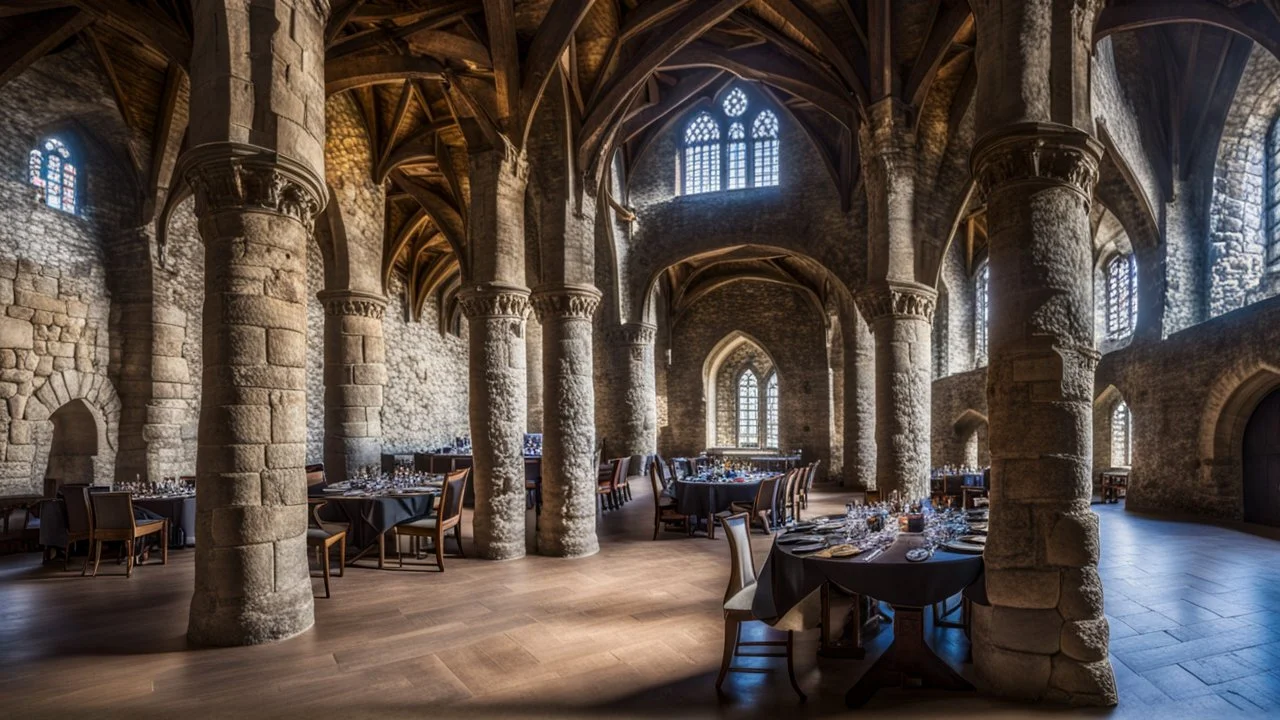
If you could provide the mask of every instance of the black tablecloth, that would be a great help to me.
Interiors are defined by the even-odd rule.
[[[755,498],[760,481],[738,483],[730,482],[704,482],[685,480],[679,480],[674,483],[674,490],[677,512],[684,515],[706,516],[729,509],[732,502],[752,502]]]
[[[905,560],[905,552],[920,541],[919,536],[901,535],[891,547],[870,562],[859,556],[845,559],[825,559],[793,555],[785,545],[774,544],[759,577],[759,585],[752,610],[757,617],[768,622],[779,618],[803,599],[829,581],[851,592],[863,594],[894,605],[922,607],[941,601],[963,590],[979,578],[984,570],[981,556],[955,553],[939,550],[927,561],[915,563]]]
[[[349,523],[348,544],[358,550],[377,542],[378,537],[400,523],[425,517],[432,511],[438,493],[428,493],[380,496],[345,496],[338,494],[313,493],[312,498],[322,498],[328,502],[320,509],[321,518],[328,521]]]
[[[196,503],[195,495],[164,498],[135,498],[133,502],[134,508],[143,508],[170,520],[170,546],[194,546],[195,542]]]

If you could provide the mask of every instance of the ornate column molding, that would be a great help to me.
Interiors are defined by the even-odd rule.
[[[883,317],[915,318],[932,323],[937,294],[934,289],[922,284],[897,281],[890,281],[863,289],[857,296],[856,300],[869,324]]]
[[[638,322],[612,326],[605,330],[605,337],[609,342],[627,345],[646,345],[653,344],[656,339],[656,326],[648,323]]]
[[[587,285],[565,284],[561,285],[541,287],[533,291],[531,298],[531,304],[539,322],[544,322],[549,317],[561,317],[575,319],[591,320],[599,305],[602,295],[600,291],[593,286]]]
[[[1104,149],[1101,143],[1085,132],[1066,125],[1030,122],[1011,125],[988,134],[978,141],[971,154],[971,172],[977,180],[979,191],[984,197],[997,188],[1028,183],[1057,185],[1070,188],[1081,194],[1087,202],[1091,201],[1098,176],[1099,162]]]
[[[248,144],[232,142],[219,142],[197,146],[184,153],[179,162],[178,173],[187,180],[195,194],[197,217],[224,211],[247,212],[264,212],[292,218],[303,224],[309,233],[313,230],[315,218],[325,205],[327,194],[325,182],[312,168],[270,149]]]
[[[913,174],[915,166],[915,146],[916,140],[909,117],[910,107],[895,98],[886,98],[868,107],[868,122],[861,125],[861,153],[867,170],[878,170],[892,176],[902,173]]]
[[[321,300],[327,316],[359,316],[380,320],[384,318],[388,299],[380,295],[350,290],[326,290],[318,293],[317,297]]]
[[[460,291],[458,300],[463,312],[468,318],[483,317],[509,317],[523,320],[527,318],[530,306],[530,292],[528,288],[511,284],[496,282],[490,282]]]

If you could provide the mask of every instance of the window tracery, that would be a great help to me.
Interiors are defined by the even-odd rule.
[[[779,448],[779,412],[778,377],[776,371],[767,378],[765,389],[765,438],[764,445],[768,448]]]
[[[737,410],[738,442],[739,447],[755,448],[759,446],[759,382],[754,372],[748,369],[739,376],[738,385],[738,406]]]
[[[41,189],[43,203],[52,208],[75,214],[77,210],[77,192],[78,170],[68,147],[60,139],[50,137],[41,142],[38,147],[30,151],[28,162],[28,181],[34,186]]]
[[[775,186],[779,185],[780,150],[778,117],[772,110],[764,108],[752,115],[751,98],[740,87],[734,87],[721,101],[717,111],[702,110],[698,112],[685,128],[680,167],[680,193],[688,195],[721,191]]]
[[[1136,267],[1132,255],[1117,255],[1108,262],[1106,272],[1106,298],[1107,306],[1106,319],[1108,339],[1115,340],[1125,338],[1132,332],[1134,317],[1136,313]]]

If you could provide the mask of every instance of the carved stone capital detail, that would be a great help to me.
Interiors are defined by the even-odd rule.
[[[1098,169],[1104,146],[1088,134],[1070,126],[1042,123],[1016,124],[987,135],[978,142],[971,155],[971,170],[978,183],[980,193],[985,196],[996,188],[1023,183],[1052,184],[1074,189],[1090,201],[1098,176]]]
[[[588,320],[592,319],[599,305],[602,296],[599,290],[592,286],[584,285],[563,285],[552,287],[536,289],[531,298],[531,304],[539,322],[545,322],[546,318],[553,317]]]
[[[524,287],[502,283],[487,283],[461,291],[458,301],[465,316],[469,318],[491,318],[508,317],[523,320],[527,318],[530,307],[530,291]]]
[[[884,317],[919,318],[931,323],[933,319],[937,292],[928,286],[911,283],[897,282],[889,282],[866,288],[858,294],[856,300],[869,323]]]
[[[648,323],[638,322],[611,326],[606,329],[604,335],[609,342],[626,345],[653,345],[656,339],[656,326]]]
[[[324,181],[308,166],[266,148],[241,143],[221,142],[197,146],[184,153],[179,162],[179,172],[189,183],[195,195],[197,216],[230,210],[237,211],[266,212],[292,218],[303,224],[310,234],[316,216],[324,206],[327,195]]]
[[[387,299],[381,296],[357,291],[341,290],[337,291],[323,291],[317,294],[323,305],[327,316],[356,316],[382,320],[385,316]]]

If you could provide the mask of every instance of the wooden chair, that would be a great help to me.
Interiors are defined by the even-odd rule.
[[[64,485],[61,490],[63,497],[67,520],[64,570],[69,570],[72,549],[77,542],[85,539],[91,543],[86,555],[82,575],[87,573],[92,547],[93,516],[88,485]]]
[[[720,517],[737,513],[745,513],[754,521],[759,520],[764,533],[769,535],[775,514],[774,502],[779,480],[778,475],[764,479],[759,483],[754,501],[750,504],[735,502],[731,503],[728,513],[721,513]]]
[[[330,598],[331,557],[330,550],[334,544],[339,544],[339,567],[338,576],[343,577],[345,573],[346,559],[346,529],[330,530],[319,516],[319,509],[328,502],[322,499],[312,499],[308,501],[311,506],[310,521],[307,531],[307,544],[309,549],[315,548],[317,560],[321,565],[326,598]]]
[[[786,629],[786,641],[759,641],[745,642],[741,640],[742,625],[746,622],[757,620],[752,611],[757,585],[757,580],[751,545],[747,514],[740,513],[719,518],[730,545],[731,572],[723,603],[725,630],[722,663],[716,682],[716,689],[719,693],[728,672],[768,672],[768,668],[734,667],[732,663],[735,657],[786,657],[789,682],[803,703],[808,698],[798,685],[794,667],[794,629]],[[784,652],[739,653],[739,647],[786,647]]]
[[[169,519],[136,523],[130,493],[123,492],[92,493],[93,522],[92,539],[94,550],[94,568],[92,576],[96,576],[99,568],[103,541],[122,541],[125,545],[127,556],[126,576],[131,577],[134,561],[135,541],[156,533],[162,550],[162,564],[167,565]]]
[[[305,467],[308,488],[325,485],[327,482],[323,463],[319,464],[312,464]]]
[[[794,518],[798,520],[797,508],[799,487],[804,469],[800,468],[794,468],[786,472],[780,485],[781,510],[775,522],[785,523]],[[779,506],[776,502],[775,508]]]
[[[625,478],[629,470],[630,457],[612,459],[608,479],[605,483],[598,480],[597,495],[600,501],[602,511],[618,509],[621,505],[620,500],[620,492],[621,478]]]
[[[459,557],[463,556],[461,528],[462,503],[470,470],[466,468],[451,473],[446,476],[442,500],[435,515],[399,524],[393,527],[392,531],[396,546],[400,567],[403,567],[403,554],[400,550],[399,538],[402,534],[411,537],[415,542],[425,537],[433,541],[437,565],[443,573],[444,544],[448,531],[452,530]],[[415,545],[414,554],[417,559],[418,549]]]
[[[683,524],[687,534],[692,534],[692,524],[690,518],[677,512],[674,498],[663,496],[664,486],[661,477],[660,462],[651,464],[649,473],[653,491],[655,512],[653,540],[657,540],[660,529],[665,524],[669,527],[674,524]]]
[[[809,465],[799,492],[801,507],[806,510],[808,509],[808,502],[811,489],[815,482],[821,460],[817,460]]]

